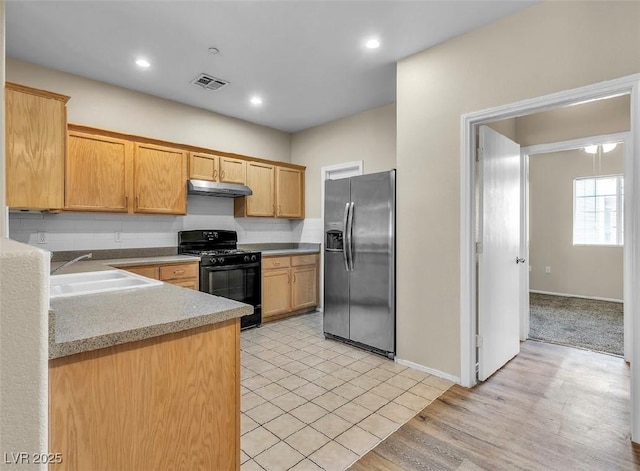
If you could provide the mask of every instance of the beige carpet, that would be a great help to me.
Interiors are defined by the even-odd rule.
[[[621,303],[530,293],[530,338],[570,346],[619,355],[623,355],[623,304]]]

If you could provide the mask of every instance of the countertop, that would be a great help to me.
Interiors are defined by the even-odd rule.
[[[253,313],[252,306],[212,295],[163,283],[159,286],[79,296],[55,298],[50,301],[49,322],[49,358],[52,359],[181,331],[209,324],[214,324]],[[118,266],[193,261],[200,260],[196,257],[177,255],[173,256],[81,261],[61,270],[55,274],[76,273],[112,269]],[[62,263],[57,262],[52,264],[54,268]]]
[[[287,249],[269,250],[265,250],[261,251],[263,257],[275,256],[286,255],[295,255],[308,254],[319,253],[319,250],[298,248],[300,249]]]
[[[261,252],[263,257],[287,255],[295,255],[319,253],[320,249],[320,244],[308,243],[267,243],[263,244],[239,244],[239,249],[256,250]]]

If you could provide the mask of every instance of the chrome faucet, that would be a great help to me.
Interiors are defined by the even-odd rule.
[[[69,261],[58,267],[50,271],[50,275],[53,275],[55,272],[72,264],[83,259],[88,258],[86,259],[92,258],[92,253],[88,253],[80,256],[74,259]]]

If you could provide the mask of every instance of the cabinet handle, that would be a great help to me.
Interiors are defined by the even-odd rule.
[[[221,179],[224,179],[225,177],[225,172],[223,169],[221,172]]]
[[[282,213],[281,209],[281,205],[278,205],[278,215],[281,215]]]
[[[296,275],[294,272],[293,279],[294,284],[296,281]]]
[[[288,274],[288,284],[290,284],[291,280],[290,274]]]
[[[135,208],[137,209],[139,206],[139,196],[136,196],[135,199]]]
[[[125,196],[125,209],[128,209],[129,205],[128,200],[128,196]]]
[[[274,215],[275,215],[276,211],[275,208],[275,204],[273,204],[272,207]]]
[[[273,265],[276,266],[280,266],[280,262],[273,262]]]
[[[213,174],[213,178],[216,179],[218,175],[218,170],[216,169],[214,169]]]
[[[172,273],[177,274],[184,274],[185,272],[185,270],[174,270],[174,272]]]

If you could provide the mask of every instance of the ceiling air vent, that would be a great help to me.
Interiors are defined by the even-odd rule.
[[[210,90],[217,91],[230,83],[207,74],[202,73],[191,82],[193,84],[201,87],[204,89]]]

